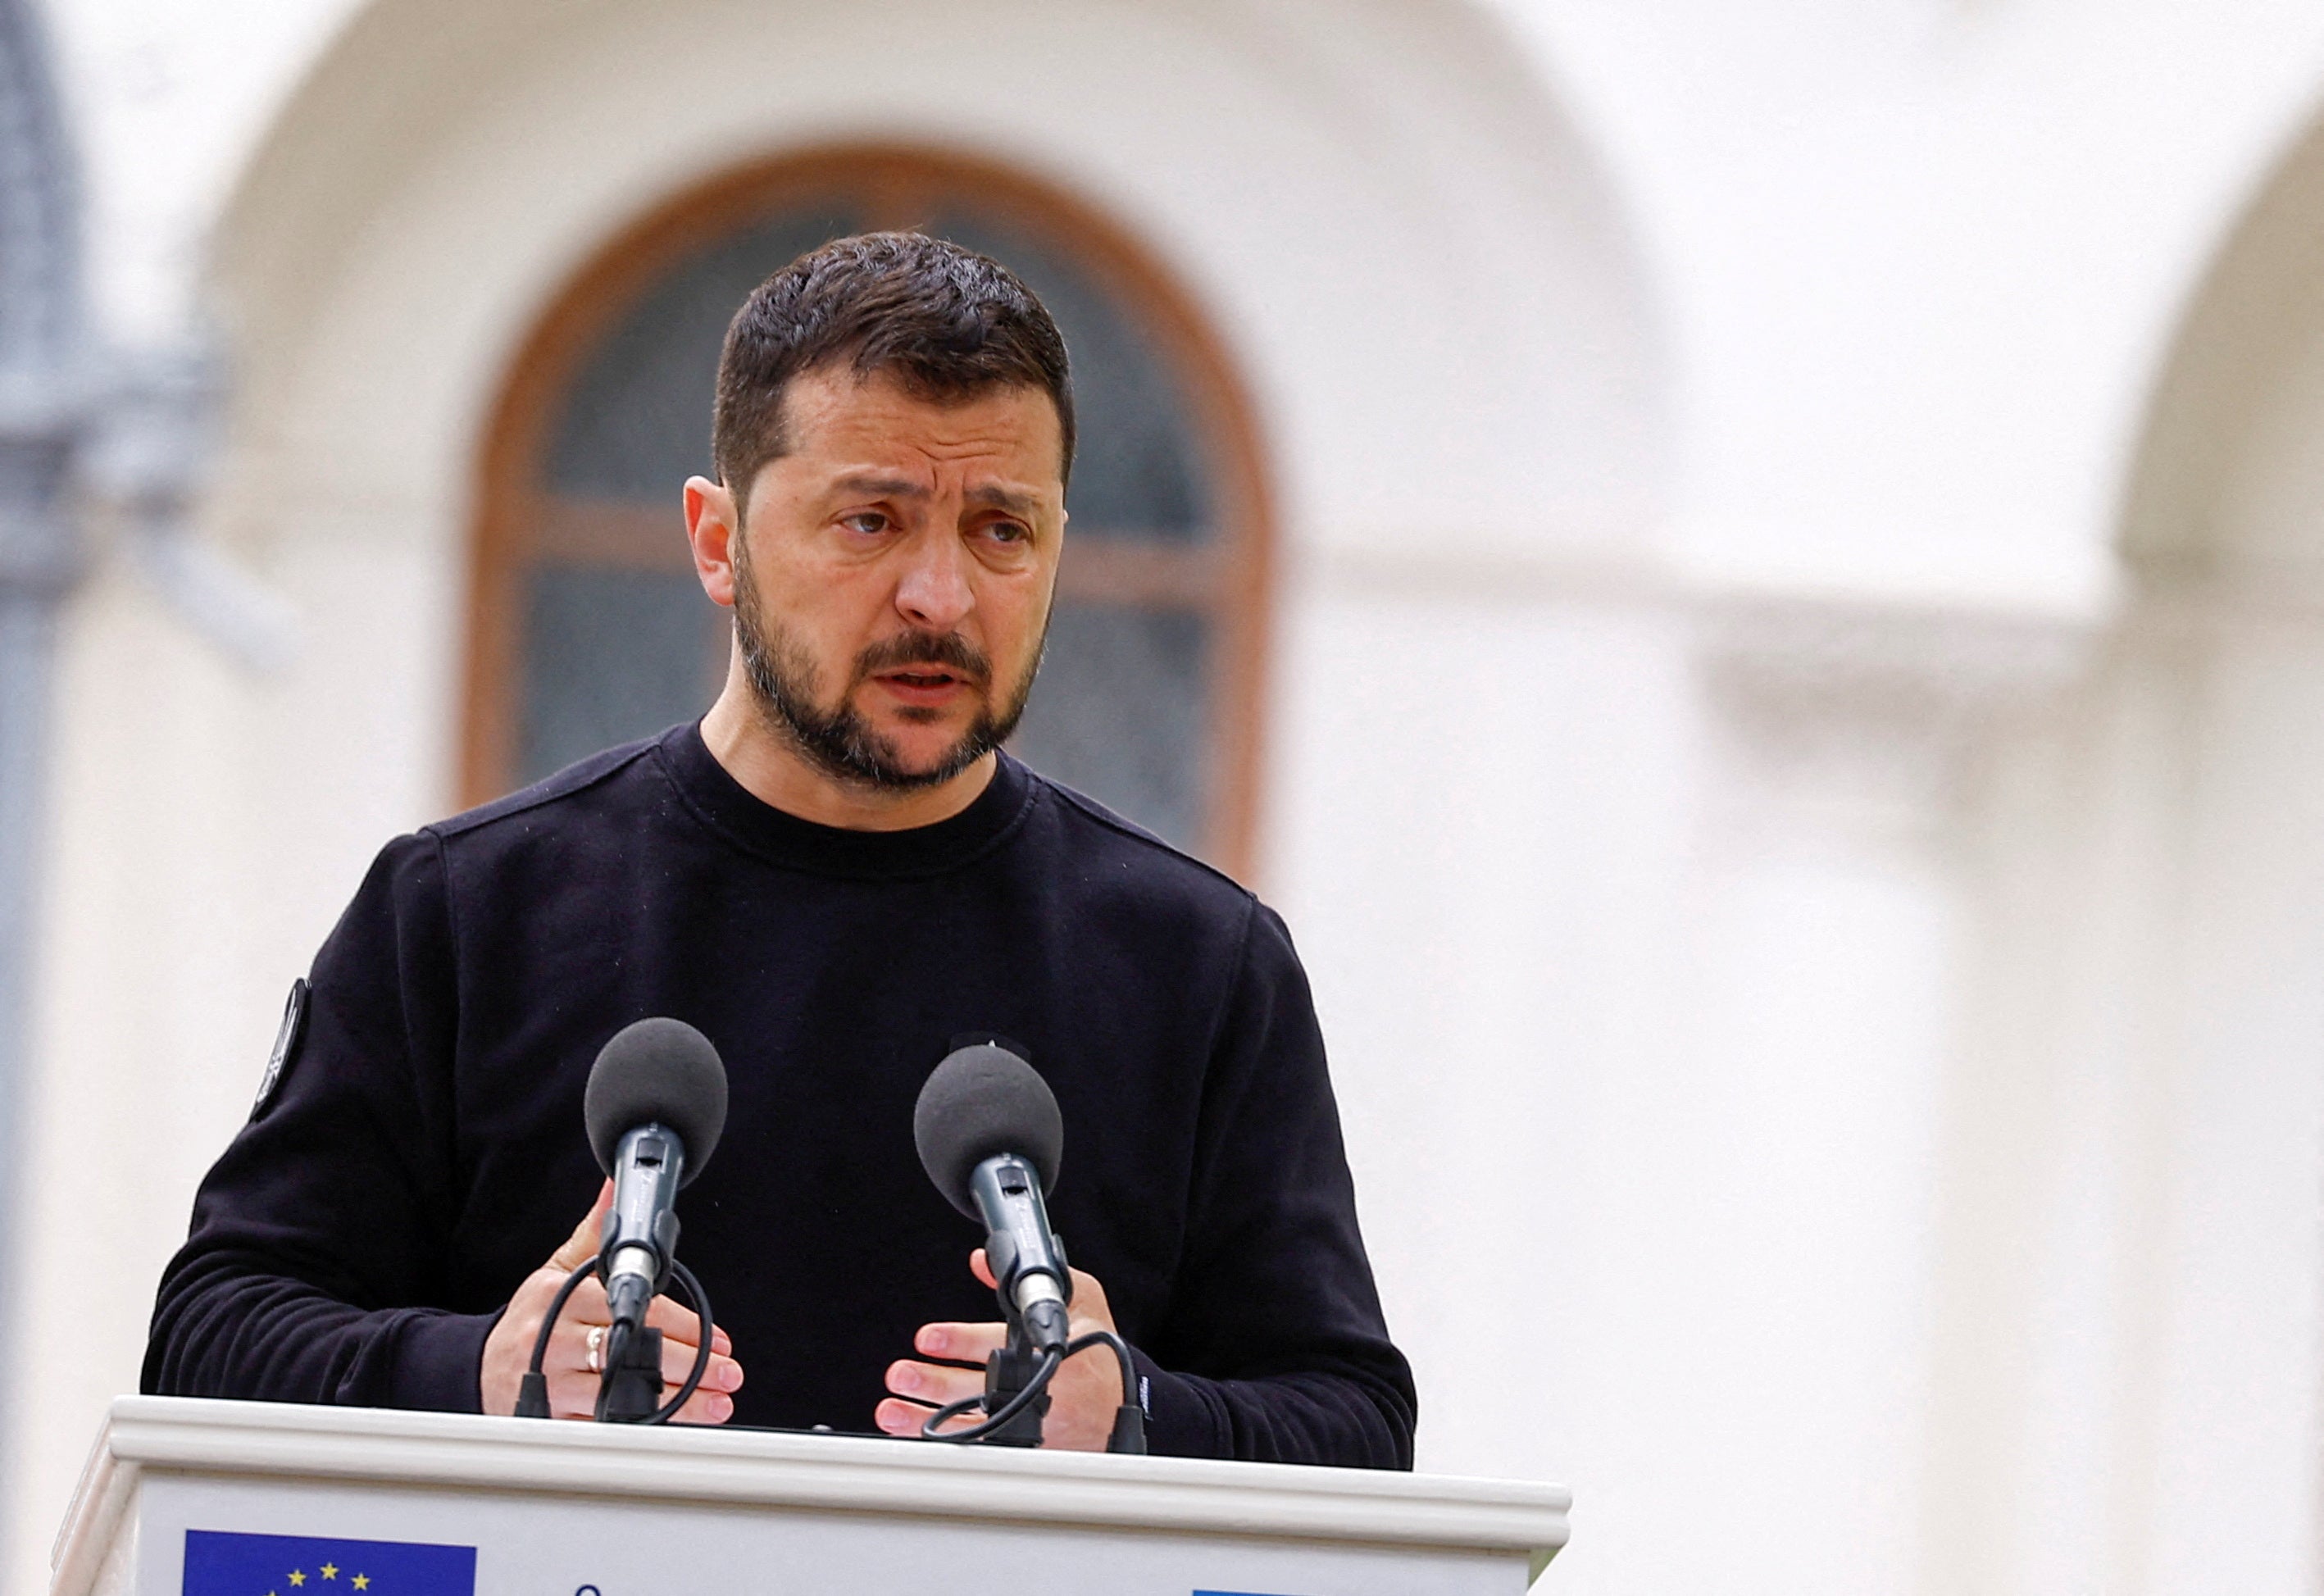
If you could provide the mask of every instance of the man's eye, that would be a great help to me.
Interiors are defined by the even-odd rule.
[[[849,530],[862,535],[875,535],[887,530],[890,524],[889,518],[881,512],[862,511],[842,518],[842,524]]]
[[[1007,543],[1019,543],[1029,541],[1033,535],[1030,528],[1021,523],[1011,521],[1001,521],[990,524],[987,533],[996,540]]]

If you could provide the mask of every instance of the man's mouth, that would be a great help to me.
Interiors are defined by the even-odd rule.
[[[980,699],[990,677],[984,657],[964,639],[952,635],[938,637],[906,635],[866,650],[859,658],[858,669],[911,720],[922,720],[953,712],[964,702]]]
[[[919,665],[879,672],[872,678],[908,704],[927,705],[943,702],[958,690],[973,687],[971,679],[961,672],[942,666]]]

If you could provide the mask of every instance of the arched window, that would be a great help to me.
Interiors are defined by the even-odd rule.
[[[834,236],[873,227],[916,227],[994,255],[1024,277],[1058,319],[1072,356],[1082,438],[1068,500],[1070,523],[1043,674],[1011,750],[1029,763],[1233,872],[1249,873],[1268,527],[1256,446],[1228,365],[1188,304],[1132,244],[1085,208],[1019,176],[949,156],[856,149],[794,159],[736,173],[675,200],[628,230],[567,289],[519,356],[486,444],[472,604],[464,797],[482,802],[595,750],[701,713],[723,674],[729,616],[700,595],[686,550],[678,489],[687,475],[706,473],[712,384],[725,324],[752,288],[797,254]]]

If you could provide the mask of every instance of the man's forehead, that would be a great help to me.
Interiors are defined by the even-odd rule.
[[[802,374],[788,386],[783,401],[783,433],[788,454],[819,457],[842,471],[878,462],[906,470],[954,459],[1007,458],[1012,475],[1062,476],[1062,428],[1054,401],[1045,390],[1028,385],[1000,385],[954,398],[935,399],[916,392],[890,373],[826,369]]]

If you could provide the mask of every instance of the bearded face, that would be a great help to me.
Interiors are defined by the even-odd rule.
[[[958,632],[904,632],[858,651],[835,692],[823,691],[815,660],[798,641],[770,624],[761,611],[746,554],[736,560],[735,630],[745,673],[762,717],[813,762],[835,778],[883,790],[900,791],[940,785],[1007,742],[1022,716],[1041,661],[1047,615],[1028,662],[1005,693],[995,696],[993,669],[987,655]],[[914,756],[874,725],[857,703],[865,687],[886,677],[908,691],[942,691],[955,684],[975,696],[973,714],[948,747]],[[899,719],[925,724],[939,715],[938,706],[906,704],[895,709]]]

